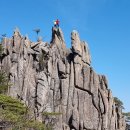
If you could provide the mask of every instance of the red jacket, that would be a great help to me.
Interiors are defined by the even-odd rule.
[[[56,23],[58,26],[60,21],[58,19],[57,18]]]

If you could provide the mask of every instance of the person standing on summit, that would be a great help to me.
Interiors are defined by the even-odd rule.
[[[56,23],[57,27],[59,27],[59,22],[60,22],[57,18]]]
[[[59,28],[59,23],[60,21],[58,19],[54,21],[54,26],[58,28]]]

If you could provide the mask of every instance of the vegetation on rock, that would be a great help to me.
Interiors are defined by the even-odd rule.
[[[29,111],[25,105],[18,100],[6,95],[7,94],[5,94],[9,86],[8,83],[8,79],[5,73],[1,69],[0,74],[0,128],[11,127],[12,129],[13,130],[25,130],[27,128],[34,128],[36,130],[44,130],[45,128],[44,124],[40,122],[36,121],[33,119],[29,119],[28,116],[27,117]]]
[[[123,113],[123,115],[127,117],[128,120],[130,120],[130,112],[126,112],[128,113]]]
[[[1,43],[0,46],[0,59],[2,57],[3,47]]]
[[[0,71],[0,94],[3,93],[5,93],[7,90],[9,86],[8,81],[8,79],[5,72],[1,70]]]
[[[116,106],[121,108],[124,109],[123,103],[119,98],[115,97],[114,98],[115,104]]]

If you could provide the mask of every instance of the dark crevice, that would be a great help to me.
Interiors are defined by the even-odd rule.
[[[39,82],[36,82],[35,95],[34,100],[34,104],[36,109],[35,114],[36,118],[39,114],[38,111],[38,106],[39,104],[37,100],[38,94],[37,96],[38,83]]]
[[[106,112],[106,108],[105,105],[104,101],[105,102],[103,98],[103,96],[100,89],[99,88],[99,92],[101,96],[104,108],[104,113],[103,114],[107,113]]]
[[[92,66],[87,62],[86,62],[83,60],[81,61],[89,66]]]
[[[67,58],[66,58],[69,63],[70,65],[72,60],[73,61],[74,60],[74,56],[73,53],[69,53],[67,56]]]
[[[93,95],[91,92],[85,89],[78,86],[75,86],[76,88],[89,93],[91,95]]]
[[[92,102],[94,106],[97,110],[100,114],[100,112],[99,109],[97,107],[94,100],[94,96],[93,93],[92,93],[89,91],[83,88],[81,88],[77,86],[75,86],[76,88],[86,92],[90,94],[92,97]]]

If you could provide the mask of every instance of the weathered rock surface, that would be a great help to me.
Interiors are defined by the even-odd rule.
[[[29,106],[37,120],[48,122],[42,115],[43,112],[49,112],[62,113],[55,117],[54,130],[125,130],[125,126],[124,119],[121,112],[120,108],[117,108],[114,103],[111,91],[108,87],[107,80],[105,76],[96,74],[91,66],[91,58],[88,46],[86,42],[80,40],[78,32],[74,31],[71,33],[72,47],[71,49],[67,49],[65,43],[62,31],[56,28],[52,28],[52,39],[50,44],[42,41],[41,40],[33,44],[27,37],[22,37],[19,31],[15,30],[13,37],[10,39],[4,37],[2,44],[4,48],[1,64],[1,68],[5,70],[9,75],[11,86],[9,90],[9,95],[19,99],[27,105]]]

